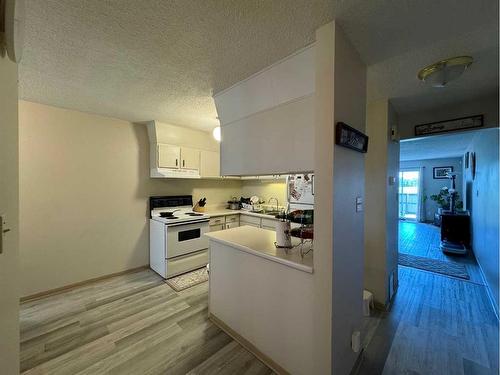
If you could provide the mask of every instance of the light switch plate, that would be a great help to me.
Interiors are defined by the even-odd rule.
[[[10,230],[6,225],[6,219],[5,215],[0,215],[0,254],[4,253],[3,252],[3,240],[4,234],[10,231]]]

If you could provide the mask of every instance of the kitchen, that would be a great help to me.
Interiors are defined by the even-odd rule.
[[[314,175],[306,172],[311,171],[312,153],[303,151],[281,156],[288,164],[281,174],[255,169],[242,176],[222,176],[224,148],[211,132],[176,126],[156,120],[136,123],[25,101],[20,101],[21,227],[24,234],[21,238],[22,251],[20,260],[24,275],[21,285],[23,299],[27,304],[49,295],[61,293],[80,285],[101,280],[103,276],[128,277],[124,272],[143,272],[145,266],[169,281],[178,277],[181,293],[206,287],[197,283],[217,275],[218,261],[209,262],[209,234],[228,233],[250,227],[258,231],[252,237],[263,239],[267,258],[273,268],[299,264],[297,283],[305,276],[311,288],[313,253],[310,244],[312,215],[307,216],[307,224],[288,216],[277,220],[276,215],[290,214],[297,210],[311,210],[314,199]],[[21,367],[26,370],[43,364],[41,358],[52,358],[53,354],[26,354]],[[307,225],[309,232],[303,248],[276,248],[275,243],[284,247],[300,245],[301,240],[285,233]],[[291,147],[303,150],[311,143],[312,132],[302,129],[296,120],[303,141]],[[30,348],[33,341],[31,326],[23,326],[22,347]],[[309,82],[294,95],[305,96],[305,108],[310,108],[311,86]],[[309,47],[304,55],[299,53],[295,64],[311,63],[312,52]],[[251,352],[262,360],[271,355],[260,349]],[[200,275],[195,272],[204,269],[210,262],[215,269]],[[297,302],[311,311],[311,293],[307,293],[308,303]],[[274,360],[266,362],[278,369],[283,366]],[[161,217],[161,212],[172,212],[171,219]],[[312,332],[310,325],[303,325],[308,335]],[[200,213],[190,214],[196,204]],[[185,289],[185,278],[193,286]],[[275,227],[282,226],[278,236]],[[269,161],[278,159],[268,154]],[[240,210],[229,210],[230,205]],[[194,270],[196,277],[188,276]]]

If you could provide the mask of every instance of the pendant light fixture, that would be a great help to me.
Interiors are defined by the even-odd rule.
[[[220,126],[213,128],[212,134],[215,140],[217,140],[219,143],[221,140],[221,130]]]
[[[450,82],[460,77],[467,68],[472,64],[473,60],[472,56],[459,56],[442,60],[425,67],[418,72],[417,76],[419,80],[428,84],[433,87],[445,87]]]

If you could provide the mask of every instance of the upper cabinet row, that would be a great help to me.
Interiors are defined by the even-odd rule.
[[[311,45],[227,89],[213,96],[221,125],[222,137],[221,150],[221,174],[234,176],[284,174],[314,171],[314,132],[315,110],[315,47]]]
[[[164,144],[158,144],[158,168],[177,168],[193,170],[199,170],[200,166],[200,150],[190,148]]]
[[[151,177],[167,177],[190,178],[211,178],[220,177],[220,153],[218,152],[165,144],[156,144],[157,152],[156,165],[152,165],[152,173]]]
[[[220,177],[220,162],[219,143],[215,141],[209,133],[194,130],[161,123],[156,121],[152,121],[147,124],[148,133],[150,141],[150,176],[160,178],[209,178]]]

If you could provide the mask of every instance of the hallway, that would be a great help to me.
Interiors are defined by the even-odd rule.
[[[400,222],[400,251],[409,254],[465,264],[472,280],[459,279],[403,266],[399,266],[399,288],[389,312],[380,313],[381,319],[373,338],[365,351],[363,360],[356,374],[413,375],[469,375],[498,374],[498,322],[479,272],[479,268],[473,256],[463,257],[454,257],[443,255],[439,249],[439,228],[427,224],[406,222]]]

